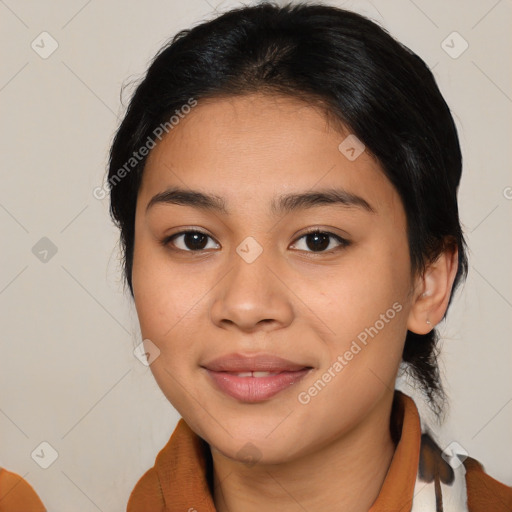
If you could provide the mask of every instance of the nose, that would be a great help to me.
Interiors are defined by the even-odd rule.
[[[291,301],[292,293],[285,283],[276,261],[266,256],[265,249],[254,261],[249,262],[243,259],[238,253],[234,252],[231,263],[230,270],[216,288],[216,294],[210,310],[211,320],[218,326],[225,329],[237,329],[247,333],[259,330],[268,331],[285,327],[291,323],[293,318],[293,309]]]

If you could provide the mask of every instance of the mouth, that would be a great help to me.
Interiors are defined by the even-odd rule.
[[[215,387],[225,394],[242,402],[250,403],[261,402],[269,399],[300,381],[311,371],[312,367],[267,354],[252,356],[245,356],[238,354],[232,354],[217,359],[203,365]]]

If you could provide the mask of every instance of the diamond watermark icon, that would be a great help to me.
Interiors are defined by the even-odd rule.
[[[260,460],[262,456],[261,452],[253,443],[247,442],[237,453],[237,458],[242,460],[248,467],[252,467],[254,465]]]
[[[465,448],[455,441],[452,441],[442,452],[442,457],[453,469],[457,469],[469,455]]]
[[[46,469],[50,467],[58,458],[58,453],[49,442],[43,441],[31,452],[31,457],[41,468]]]
[[[43,31],[31,42],[31,47],[42,59],[46,59],[50,57],[57,49],[59,45],[57,41],[47,32]]]
[[[135,357],[145,366],[150,366],[160,355],[160,350],[150,339],[145,339],[137,345],[133,352]]]
[[[466,51],[469,46],[468,42],[464,39],[460,33],[454,31],[447,36],[441,43],[441,48],[453,59],[457,59]]]
[[[350,134],[339,144],[338,149],[348,160],[353,161],[357,159],[365,150],[365,146],[354,134]]]
[[[247,263],[251,263],[255,261],[259,257],[263,251],[263,247],[257,242],[255,238],[249,236],[242,241],[236,249],[236,251],[239,255]]]
[[[50,239],[46,237],[42,237],[32,248],[32,253],[43,263],[47,263],[57,252],[57,247]]]

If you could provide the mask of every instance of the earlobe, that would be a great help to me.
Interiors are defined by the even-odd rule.
[[[453,285],[457,271],[458,263],[458,251],[456,245],[445,249],[438,257],[437,259],[429,264],[422,275],[417,277],[416,285],[411,308],[408,319],[407,329],[417,334],[427,334],[442,320],[446,312],[450,298]]]

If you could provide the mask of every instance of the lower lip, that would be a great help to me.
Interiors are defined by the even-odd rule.
[[[307,368],[299,371],[290,371],[264,377],[239,377],[232,373],[206,370],[221,391],[234,398],[244,402],[260,402],[269,399],[277,394],[293,385],[303,378],[311,369]]]

